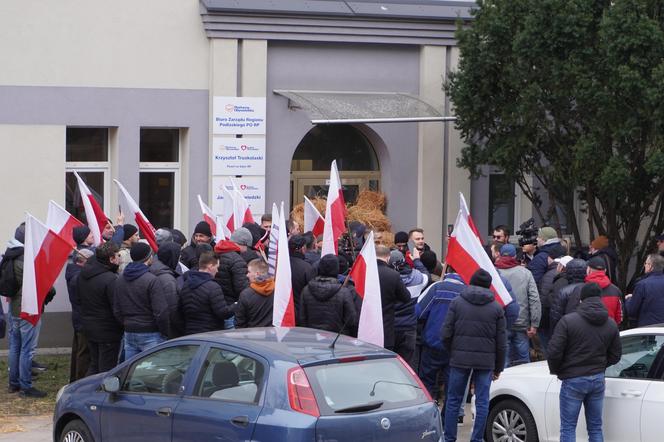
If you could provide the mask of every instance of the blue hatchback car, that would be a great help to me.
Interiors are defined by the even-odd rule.
[[[139,441],[162,442],[247,441],[362,441],[373,440],[403,442],[412,441],[442,441],[440,412],[413,370],[395,354],[382,348],[345,336],[306,328],[257,328],[205,333],[172,340],[144,352],[108,372],[89,377],[63,387],[58,394],[54,415],[54,441],[79,442],[130,442]]]

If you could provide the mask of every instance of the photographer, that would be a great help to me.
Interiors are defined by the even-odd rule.
[[[522,252],[521,256],[518,258],[522,265],[528,266],[537,252],[537,236],[538,230],[535,225],[534,218],[530,218],[530,219],[521,224],[519,230],[515,233],[521,236],[519,239],[519,246]]]

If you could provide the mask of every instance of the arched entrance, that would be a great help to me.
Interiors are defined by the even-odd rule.
[[[342,124],[330,124],[326,125],[317,125],[307,133],[297,146],[291,164],[291,207],[303,201],[303,196],[310,198],[327,196],[330,165],[332,161],[336,159],[342,184],[345,201],[350,204],[355,201],[360,191],[365,189],[379,191],[381,187],[378,157],[369,139],[358,129],[352,125]]]

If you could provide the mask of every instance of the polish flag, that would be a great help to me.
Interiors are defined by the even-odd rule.
[[[384,335],[381,294],[378,273],[373,231],[371,231],[363,247],[356,259],[350,272],[350,277],[352,277],[355,284],[355,288],[357,292],[363,300],[360,314],[358,330],[358,339],[380,346],[384,346]]]
[[[93,234],[94,240],[94,245],[99,245],[103,243],[102,234],[103,230],[108,222],[108,218],[103,211],[101,207],[95,199],[92,193],[83,180],[75,170],[74,175],[76,176],[83,205],[85,211],[87,224]]]
[[[24,266],[23,271],[21,317],[34,325],[39,321],[46,296],[66,263],[72,250],[69,242],[28,213],[26,217],[25,230]]]
[[[460,208],[454,227],[454,229],[449,239],[446,262],[453,267],[468,285],[473,274],[480,268],[488,272],[492,278],[492,284],[491,289],[494,293],[496,301],[504,306],[512,302],[512,298],[503,283],[493,263],[487,254],[476,232],[472,228],[469,220],[470,216],[465,205],[465,201],[462,194]]]
[[[217,233],[217,221],[215,216],[211,209],[204,203],[200,195],[197,195],[198,201],[202,211],[204,221],[209,225],[212,234],[216,239]]]
[[[222,191],[224,196],[222,209],[223,211],[223,216],[226,221],[226,231],[233,233],[235,229],[234,204],[234,195],[231,189],[230,192],[226,186],[222,186]],[[230,235],[227,236],[230,237]]]
[[[275,275],[276,271],[277,253],[280,228],[279,227],[280,222],[279,211],[277,207],[276,203],[273,203],[272,214],[272,224],[270,230],[270,237],[268,249],[268,257],[267,261],[269,269],[268,272],[271,276]]]
[[[84,224],[55,202],[51,200],[49,202],[46,221],[46,225],[69,243],[72,248],[76,248],[76,243],[73,238],[73,228],[84,225]]]
[[[229,239],[231,234],[224,220],[224,215],[216,215],[215,219],[216,225],[216,232],[219,232],[216,238],[217,241],[227,239]]]
[[[250,209],[249,204],[237,185],[231,177],[232,190],[231,191],[233,195],[233,214],[235,226],[235,229],[240,228],[245,223],[251,223],[255,222],[253,215]]]
[[[119,181],[114,179],[114,181],[123,195],[128,205],[129,211],[133,216],[133,218],[138,228],[150,245],[154,252],[157,252],[158,248],[155,236],[155,229],[141,210],[138,205],[125,188]]]
[[[304,232],[308,232],[311,231],[314,237],[314,238],[323,233],[324,229],[325,219],[321,215],[313,203],[304,195]]]
[[[294,300],[293,295],[287,233],[285,222],[284,209],[284,205],[282,201],[279,219],[279,226],[276,269],[274,297],[273,304],[273,325],[276,327],[294,327],[295,323]]]
[[[460,211],[463,215],[472,231],[478,238],[481,244],[483,245],[483,241],[478,229],[475,224],[470,214],[465,198],[461,192],[460,195]]]
[[[323,243],[321,252],[321,256],[328,254],[338,255],[338,241],[345,229],[345,224],[346,210],[341,183],[335,159],[331,165],[329,185],[326,207],[326,212],[323,235]]]

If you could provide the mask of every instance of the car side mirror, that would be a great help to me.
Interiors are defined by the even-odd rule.
[[[116,376],[111,376],[104,378],[104,379],[102,383],[102,389],[105,391],[109,393],[117,393],[120,389],[120,381],[118,377]]]

